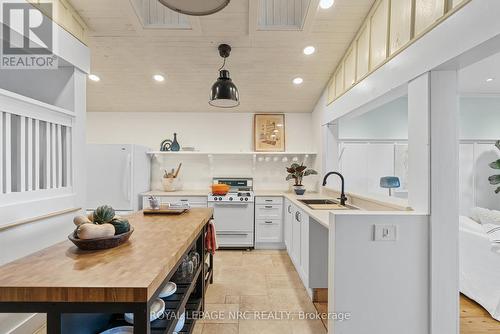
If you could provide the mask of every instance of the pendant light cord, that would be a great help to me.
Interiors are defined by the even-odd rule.
[[[221,67],[220,67],[218,71],[222,70],[225,66],[226,62],[226,57],[224,57],[223,63]]]

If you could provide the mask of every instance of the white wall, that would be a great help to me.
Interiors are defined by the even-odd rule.
[[[90,66],[90,50],[84,45],[58,25],[54,25],[55,34],[58,38],[55,44],[54,54],[60,56],[60,64],[71,64],[75,67],[67,67],[51,71],[49,76],[47,71],[40,70],[23,72],[11,70],[13,77],[1,80],[0,86],[4,89],[18,92],[49,103],[66,108],[75,112],[75,117],[72,135],[74,140],[74,149],[84,150],[85,144],[86,90],[86,74]],[[65,240],[74,227],[72,220],[73,214],[67,214],[0,231],[0,265],[25,256],[61,241]],[[43,324],[45,316],[28,314],[0,314],[0,333],[31,334]],[[75,196],[74,207],[83,207],[85,202],[85,156],[81,153],[74,156],[73,185]],[[20,89],[20,85],[30,80],[30,76],[40,76],[33,81],[43,86],[40,91],[30,90],[31,85],[27,85],[24,89]],[[29,217],[37,214],[34,207],[26,202],[22,215]],[[58,89],[50,95],[50,90],[44,88],[51,87],[51,82],[56,82]],[[20,83],[17,76],[21,76],[25,81]],[[4,19],[0,16],[0,22]],[[74,94],[70,91],[74,89]]]
[[[500,152],[494,145],[495,140],[500,139],[500,97],[464,97],[460,98],[460,138],[462,142],[460,145],[460,214],[469,216],[471,208],[476,206],[485,207],[491,209],[500,210],[500,195],[494,193],[496,186],[490,185],[488,179],[489,175],[498,174],[498,171],[492,169],[487,165],[500,157]]]
[[[171,113],[137,112],[132,113],[110,112],[106,113],[96,112],[89,112],[87,119],[87,142],[97,144],[101,143],[110,144],[140,144],[150,147],[154,150],[159,150],[160,144],[163,139],[172,138],[175,131],[178,135],[178,140],[181,146],[195,146],[197,150],[214,152],[241,151],[253,151],[253,114],[247,113],[204,112],[200,113]],[[308,151],[313,150],[311,136],[311,113],[291,113],[285,115],[286,151]]]
[[[405,212],[352,214],[346,212],[341,214],[330,213],[329,246],[329,313],[349,312],[352,318],[347,321],[329,321],[329,332],[337,334],[360,334],[364,333],[385,334],[421,334],[428,333],[429,323],[429,283],[429,254],[428,239],[429,231],[428,216]],[[374,225],[387,225],[397,226],[397,241],[373,241]]]
[[[343,140],[353,139],[357,140],[361,139],[374,140],[403,140],[408,138],[408,101],[407,97],[401,97],[356,117],[347,117],[339,119],[339,138]]]
[[[500,139],[500,97],[489,97],[460,97],[460,140],[495,140]]]
[[[87,130],[89,143],[111,144],[128,143],[145,145],[159,151],[160,142],[166,138],[172,138],[175,131],[178,135],[178,140],[181,146],[195,146],[197,150],[208,152],[246,152],[253,151],[253,113],[226,113],[222,112],[200,113],[154,113],[148,112],[126,113],[101,113],[89,112],[88,117],[88,125]],[[206,155],[194,156],[162,156],[152,161],[151,190],[162,190],[161,181],[164,169],[175,168],[181,161],[183,165],[180,177],[184,189],[207,189],[213,176],[254,177],[254,188],[261,190],[289,190],[289,182],[285,181],[286,174],[285,167],[290,164],[294,156],[287,157],[288,161],[283,162],[281,156],[269,157],[270,161],[256,162],[254,167],[253,155],[239,156],[214,156],[210,162]],[[286,151],[294,152],[317,151],[313,143],[311,113],[294,113],[285,115]],[[304,179],[304,183],[309,190],[316,190],[318,177],[311,176]],[[314,156],[306,158],[302,155],[296,155],[299,161],[314,166]]]

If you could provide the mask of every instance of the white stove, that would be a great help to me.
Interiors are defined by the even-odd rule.
[[[238,191],[236,192],[229,192],[225,195],[209,195],[208,197],[208,201],[211,202],[230,202],[228,203],[234,202],[238,203],[245,202],[254,202],[254,195],[253,191]]]
[[[230,191],[225,195],[216,195],[212,194],[208,195],[208,206],[214,208],[214,216],[217,234],[218,243],[220,248],[254,248],[254,202],[253,179],[249,178],[213,178],[213,184],[226,184],[230,186]]]

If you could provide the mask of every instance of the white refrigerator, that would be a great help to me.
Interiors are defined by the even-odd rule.
[[[150,159],[147,153],[149,148],[137,145],[125,144],[127,145],[109,144],[87,144],[87,193],[86,210],[92,210],[101,205],[110,205],[118,212],[125,213],[139,210],[143,206],[139,194],[150,189]]]

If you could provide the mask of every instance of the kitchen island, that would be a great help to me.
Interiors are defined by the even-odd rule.
[[[195,271],[191,282],[180,282],[176,294],[165,299],[166,311],[180,313],[184,311],[196,312],[203,310],[205,289],[212,278],[213,262],[211,254],[205,253],[204,238],[207,226],[214,210],[197,208],[177,216],[156,215],[146,216],[141,211],[127,217],[135,230],[128,242],[116,248],[98,251],[81,251],[69,241],[62,242],[0,267],[0,313],[47,313],[47,333],[95,334],[106,329],[127,324],[123,320],[123,313],[134,313],[134,334],[157,333],[172,333],[179,317],[170,317],[149,323],[150,307],[164,287],[174,276],[185,254],[195,249],[201,256],[202,262]],[[194,319],[187,319],[181,334],[192,330]],[[203,263],[208,260],[208,268]]]

